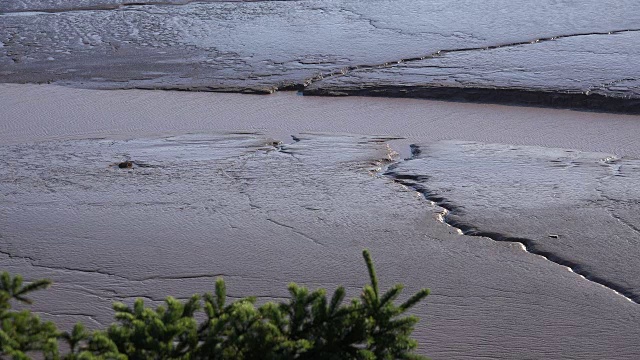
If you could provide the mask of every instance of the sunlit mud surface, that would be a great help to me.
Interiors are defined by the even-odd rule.
[[[414,146],[415,158],[394,166],[388,174],[407,185],[424,192],[426,196],[449,210],[443,220],[470,235],[488,236],[496,240],[522,243],[531,252],[545,256],[557,263],[566,265],[589,279],[621,292],[635,302],[640,302],[640,276],[637,265],[640,251],[640,161],[632,158],[619,158],[609,154],[580,152],[572,150],[485,144],[466,142],[444,142],[439,144]]]
[[[260,1],[258,0],[132,0],[72,0],[68,1],[54,0],[11,0],[0,4],[0,12],[41,12],[50,13],[79,10],[114,10],[122,7],[150,5],[183,5],[195,2],[199,3],[220,2],[229,2]],[[295,1],[293,0],[271,0],[274,1]]]
[[[460,234],[457,229],[439,221],[444,209],[382,172],[394,157],[386,138],[365,136],[301,135],[283,145],[259,134],[192,135],[134,140],[69,140],[0,146],[0,220],[0,264],[2,268],[34,278],[47,276],[55,281],[54,288],[37,298],[35,310],[66,325],[79,319],[95,326],[111,323],[110,303],[116,299],[128,302],[139,296],[154,304],[168,294],[183,298],[193,293],[211,290],[215,277],[225,276],[232,296],[256,295],[263,301],[285,297],[287,282],[295,281],[312,287],[346,285],[353,297],[366,280],[366,270],[359,254],[364,247],[372,250],[384,286],[403,281],[408,291],[430,286],[434,294],[414,311],[422,318],[416,333],[422,352],[435,358],[474,359],[485,357],[508,359],[533,357],[564,358],[637,358],[640,312],[638,305],[607,287],[588,280],[543,257],[524,251],[519,244]],[[556,154],[555,150],[520,149],[505,160],[527,161],[516,156],[524,151],[531,160],[526,163],[541,171],[530,179],[531,190],[563,180],[569,185],[577,175],[614,185],[615,179],[603,179],[613,163],[592,164],[601,154]],[[609,246],[605,249],[594,240],[574,241],[568,228],[552,241],[574,247],[577,256],[589,260],[588,252],[630,251],[633,247],[608,238],[623,234],[631,243],[635,238],[619,223],[605,226],[585,223],[587,232],[596,231]],[[453,196],[465,182],[446,172],[446,160],[433,152],[434,166],[419,165],[422,158],[405,162],[396,158],[396,170],[416,167],[444,183],[446,175]],[[474,171],[460,168],[472,186],[474,177],[516,179],[508,165],[481,159]],[[573,191],[562,185],[568,196],[551,203],[561,205],[557,217],[581,215],[566,209],[572,204],[583,206],[582,195],[597,196],[588,191],[589,180],[583,189]],[[514,187],[512,204],[523,205],[524,210],[504,209],[521,217],[537,208],[527,200],[527,189]],[[448,156],[460,152],[460,144],[434,146]],[[451,201],[464,200],[472,214],[474,197],[463,192]],[[612,210],[625,221],[632,222],[622,207]],[[620,260],[617,270],[633,272],[633,267]],[[548,156],[562,160],[548,164],[550,176],[543,172]],[[470,154],[484,155],[483,146],[473,145]],[[132,160],[132,169],[117,168],[118,162]],[[535,233],[537,223],[527,220],[524,224]],[[486,204],[493,204],[494,196],[486,195]],[[592,219],[610,219],[605,212]],[[615,198],[622,189],[606,192]],[[623,162],[619,172],[630,175]],[[545,236],[556,230],[551,222]],[[488,146],[494,154],[503,148]]]
[[[623,31],[612,33],[586,34],[542,40],[523,44],[513,44],[487,49],[458,50],[451,52],[443,51],[425,59],[418,59],[387,67],[357,69],[342,76],[332,77],[315,83],[305,90],[305,94],[342,95],[369,95],[474,100],[521,104],[542,104],[568,107],[577,106],[588,108],[634,112],[640,111],[640,80],[630,72],[629,64],[640,58],[640,31]]]
[[[0,3],[0,81],[68,84],[79,87],[172,89],[269,93],[281,89],[303,89],[310,84],[307,94],[349,94],[448,98],[495,102],[519,102],[564,107],[590,108],[635,113],[639,112],[637,49],[640,26],[640,3],[631,0],[617,1],[614,5],[601,1],[538,1],[533,5],[525,1],[376,0],[344,1],[197,1],[180,0],[129,2],[114,0],[85,0],[63,1],[7,0]]]

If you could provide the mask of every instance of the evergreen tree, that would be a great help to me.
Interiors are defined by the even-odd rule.
[[[364,287],[361,296],[344,304],[346,290],[339,286],[329,299],[324,289],[312,291],[293,283],[289,285],[290,298],[288,302],[275,303],[270,302],[257,307],[252,296],[227,304],[225,280],[217,279],[214,294],[194,295],[184,303],[168,296],[164,304],[154,309],[146,307],[142,299],[137,299],[131,307],[121,303],[114,304],[116,322],[106,330],[90,332],[81,324],[77,324],[70,333],[58,331],[52,322],[44,322],[27,310],[15,311],[11,309],[11,300],[31,304],[25,296],[30,292],[48,287],[51,281],[41,280],[24,286],[21,276],[12,277],[6,272],[1,275],[0,302],[0,357],[8,356],[14,359],[28,359],[31,354],[40,353],[45,359],[84,360],[98,359],[137,360],[166,359],[238,359],[242,360],[265,359],[337,359],[356,360],[425,359],[413,352],[418,344],[411,336],[418,319],[414,316],[405,316],[406,312],[429,294],[429,290],[423,289],[398,306],[394,303],[404,288],[397,284],[382,295],[379,290],[377,277],[370,254],[366,249],[363,253],[371,282]],[[69,351],[62,356],[58,347],[58,341],[65,341]],[[203,318],[200,324],[196,318]]]
[[[17,311],[11,311],[11,300],[30,305],[33,301],[26,297],[31,292],[49,287],[52,283],[48,280],[39,280],[24,286],[22,276],[11,277],[9,273],[3,272],[0,276],[0,355],[5,355],[17,359],[28,359],[28,353],[35,352],[40,352],[48,359],[56,358],[58,351],[58,332],[56,326],[50,322],[42,322],[38,316],[27,310]]]

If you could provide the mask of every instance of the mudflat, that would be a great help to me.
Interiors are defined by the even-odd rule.
[[[637,358],[640,332],[634,254],[638,250],[636,213],[639,145],[633,140],[640,124],[634,116],[546,109],[400,99],[342,98],[311,98],[288,93],[266,96],[203,93],[87,90],[45,85],[2,85],[0,168],[0,235],[1,268],[33,278],[52,277],[55,287],[36,299],[35,311],[66,326],[78,320],[100,327],[111,322],[110,303],[140,297],[155,305],[169,294],[183,298],[195,292],[211,290],[216,276],[226,277],[231,297],[256,295],[263,301],[285,297],[288,281],[331,289],[343,283],[353,297],[367,278],[359,251],[368,247],[374,256],[383,287],[401,281],[409,291],[428,286],[434,293],[413,312],[422,318],[415,333],[421,352],[434,358]],[[120,169],[118,162],[131,160],[133,168]]]
[[[141,298],[158,305],[167,294],[183,298],[212,289],[216,277],[225,277],[232,298],[256,294],[261,302],[285,298],[288,281],[331,290],[342,283],[354,297],[367,278],[359,253],[367,247],[373,254],[384,287],[402,281],[409,292],[429,286],[433,295],[412,311],[422,319],[415,332],[422,353],[436,359],[556,359],[640,359],[640,287],[637,258],[640,253],[640,83],[639,79],[640,3],[636,1],[556,0],[527,1],[375,0],[229,1],[207,0],[12,0],[0,2],[0,268],[32,278],[52,278],[55,287],[38,297],[34,310],[65,327],[78,320],[99,328],[112,322],[111,302]]]
[[[10,0],[0,5],[0,82],[67,84],[80,87],[119,89],[136,88],[268,93],[288,89],[294,89],[317,95],[362,95],[435,98],[595,109],[640,114],[640,83],[637,79],[640,5],[634,0],[617,1],[615,6],[599,0],[577,1],[540,0],[533,6],[527,1],[390,0],[229,1],[150,0],[131,2],[120,0]]]

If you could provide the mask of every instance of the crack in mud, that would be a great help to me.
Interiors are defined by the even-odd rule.
[[[358,20],[369,24],[369,26],[377,30],[388,31],[400,35],[410,35],[414,36],[419,35],[433,35],[445,38],[470,39],[481,41],[485,41],[488,39],[475,36],[475,35],[469,32],[457,31],[449,34],[431,31],[407,31],[401,28],[388,27],[380,24],[381,21],[370,18],[365,15],[358,12],[353,9],[349,9],[342,7],[337,10],[343,13],[352,15]]]
[[[640,234],[640,228],[639,228],[633,224],[625,220],[618,215],[611,209],[607,208],[607,212],[608,212],[610,216],[637,234]]]
[[[390,85],[379,84],[375,81],[344,88],[328,86],[308,87],[328,79],[362,71],[397,67],[402,64],[425,61],[425,66],[429,65],[428,60],[441,57],[450,53],[458,53],[514,47],[576,37],[600,35],[604,36],[632,32],[639,32],[640,28],[633,28],[605,31],[580,32],[491,45],[476,45],[480,43],[487,43],[487,39],[479,38],[468,32],[415,32],[407,31],[383,24],[352,9],[342,7],[337,9],[355,21],[365,22],[377,30],[393,32],[402,35],[436,34],[446,37],[473,39],[472,46],[458,48],[437,50],[425,55],[397,59],[375,64],[358,64],[341,67],[338,62],[329,62],[335,65],[326,71],[312,67],[307,71],[313,71],[310,77],[297,76],[293,79],[269,81],[255,85],[193,84],[173,85],[169,83],[155,85],[131,84],[131,81],[147,79],[112,80],[101,88],[108,89],[124,89],[227,92],[236,93],[269,94],[279,91],[301,91],[304,95],[331,96],[348,95],[420,98],[525,105],[542,105],[551,107],[589,109],[635,114],[640,113],[640,98],[626,90],[609,89],[617,84],[636,78],[624,76],[597,84],[586,84],[585,88],[557,89],[537,89],[531,87],[478,85],[460,83],[444,84],[435,82],[416,85],[394,82]],[[146,6],[179,6],[196,3],[201,4],[260,2],[265,0],[147,0],[136,0],[115,4],[92,5],[64,8],[47,7],[21,10],[7,10],[0,13],[8,16],[19,13],[60,13],[72,11],[91,11],[129,9]],[[13,61],[19,61],[15,54],[5,53]],[[235,54],[235,62],[243,62],[242,56]],[[268,77],[278,75],[274,72],[264,75],[251,75]],[[284,63],[266,59],[274,65]],[[453,82],[458,80],[449,76]],[[354,60],[347,61],[353,64]]]
[[[594,90],[606,89],[618,83],[636,78],[625,78],[611,81],[607,83],[594,85],[583,91],[544,90],[529,88],[489,86],[470,86],[463,84],[456,86],[438,84],[415,86],[398,84],[390,85],[380,85],[356,86],[352,88],[322,88],[322,87],[307,89],[310,85],[321,82],[326,79],[343,76],[360,71],[394,68],[404,63],[419,62],[441,57],[447,54],[498,49],[521,46],[575,37],[619,34],[631,32],[640,32],[640,28],[633,28],[600,32],[587,32],[553,36],[503,44],[438,50],[426,55],[415,57],[399,59],[371,65],[366,64],[349,66],[327,73],[321,73],[307,79],[295,89],[306,95],[327,96],[371,96],[436,99],[445,100],[459,100],[475,102],[543,106],[597,110],[620,113],[640,114],[640,99],[627,96],[615,96],[608,94],[593,93]]]
[[[234,275],[222,274],[200,274],[176,276],[153,276],[137,279],[131,278],[101,270],[94,270],[75,268],[60,266],[52,266],[37,264],[38,259],[32,257],[15,255],[8,252],[0,250],[0,254],[7,256],[10,259],[15,259],[26,260],[33,267],[51,270],[75,272],[96,275],[101,275],[111,277],[129,282],[143,282],[157,280],[184,280],[208,278],[231,277]]]
[[[389,166],[382,174],[397,183],[414,190],[422,195],[425,199],[442,208],[444,210],[436,216],[437,220],[456,229],[460,235],[488,238],[498,242],[507,242],[520,244],[523,250],[534,255],[540,256],[553,263],[566,267],[570,271],[578,275],[586,280],[597,284],[614,292],[629,301],[636,304],[640,304],[640,295],[637,295],[611,281],[592,274],[582,268],[581,264],[563,258],[553,253],[539,248],[532,239],[527,238],[510,236],[496,232],[486,231],[481,230],[463,221],[452,219],[451,216],[461,212],[461,208],[455,204],[419,183],[419,181],[423,181],[428,180],[429,176],[419,175],[403,175],[394,173],[393,169],[398,166],[401,162],[415,160],[421,151],[418,145],[411,145],[411,157],[407,159],[397,161]]]
[[[454,49],[444,49],[435,51],[426,55],[415,57],[398,59],[372,65],[368,65],[364,64],[360,65],[347,66],[332,72],[324,74],[322,73],[310,78],[306,79],[302,85],[305,87],[328,78],[343,76],[351,72],[359,70],[364,70],[390,68],[400,64],[427,60],[451,53],[455,53],[498,49],[552,41],[567,38],[597,35],[612,35],[630,32],[640,32],[640,28],[628,29],[615,30],[604,32],[590,32],[578,33],[539,38],[531,40],[494,45],[470,47]]]
[[[52,317],[65,317],[69,316],[76,317],[83,317],[87,318],[91,321],[100,326],[104,326],[105,324],[97,320],[94,316],[94,315],[83,313],[71,313],[73,312],[68,313],[64,312],[56,313],[52,313],[41,310],[36,310],[38,311],[31,311],[33,312],[31,313],[44,315]]]
[[[0,250],[0,254],[7,256],[10,259],[26,260],[32,267],[45,269],[62,271],[77,272],[95,275],[95,274],[100,275],[111,277],[131,282],[138,280],[131,279],[123,276],[97,269],[98,270],[89,270],[85,269],[73,268],[61,266],[50,266],[38,264],[38,259],[25,255],[16,255],[4,250]]]
[[[230,275],[222,273],[217,274],[197,274],[193,275],[171,276],[152,276],[143,278],[135,281],[143,282],[153,280],[182,280],[203,279],[212,278],[225,277]]]
[[[292,226],[281,223],[270,218],[267,218],[266,220],[276,225],[289,229],[294,233],[297,234],[306,239],[309,240],[317,245],[321,246],[325,246],[322,243],[306,234],[298,230],[297,230]]]
[[[122,302],[127,300],[136,299],[140,299],[147,300],[151,302],[165,302],[168,296],[162,297],[163,298],[146,295],[126,295],[128,296],[113,297]],[[260,295],[258,296],[250,296],[253,298],[261,300],[275,300],[282,301],[290,299],[284,296]],[[226,296],[227,299],[238,300],[247,298],[247,296],[230,295],[228,293]],[[191,299],[191,296],[187,297],[179,297],[171,296],[175,299],[181,301],[187,301]],[[199,293],[194,293],[194,295],[199,295]]]

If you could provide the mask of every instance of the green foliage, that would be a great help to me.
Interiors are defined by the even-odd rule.
[[[11,277],[8,273],[3,272],[0,277],[0,355],[5,355],[17,359],[28,359],[27,353],[34,351],[39,351],[47,358],[54,358],[58,352],[58,344],[57,340],[58,332],[56,326],[50,322],[42,322],[37,315],[31,314],[28,310],[18,311],[11,311],[10,299],[26,304],[32,304],[31,300],[26,297],[30,292],[48,287],[52,282],[45,280],[40,280],[24,286],[22,276]]]
[[[381,296],[375,271],[369,252],[365,250],[363,254],[370,277],[370,284],[365,286],[360,297],[345,303],[346,290],[340,286],[329,298],[324,289],[312,291],[293,283],[288,286],[290,297],[288,302],[275,303],[271,302],[256,307],[255,298],[246,298],[227,304],[225,283],[221,278],[216,281],[214,293],[193,296],[184,303],[169,296],[163,305],[154,309],[146,307],[142,299],[136,300],[132,307],[119,302],[114,304],[116,322],[106,330],[90,332],[81,324],[77,324],[70,333],[58,331],[53,323],[44,322],[27,310],[19,311],[11,310],[11,300],[31,304],[26,296],[29,292],[48,287],[51,282],[43,280],[24,285],[20,276],[12,277],[6,272],[1,275],[0,300],[0,358],[27,359],[34,354],[53,360],[129,359],[134,360],[169,359],[238,359],[242,360],[265,359],[372,359],[425,359],[413,352],[418,343],[410,337],[418,320],[415,316],[405,316],[406,311],[429,295],[429,290],[423,289],[398,306],[394,303],[403,289],[402,285],[395,285]],[[60,354],[58,341],[65,341],[68,352]]]

